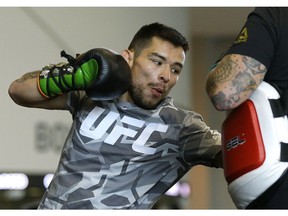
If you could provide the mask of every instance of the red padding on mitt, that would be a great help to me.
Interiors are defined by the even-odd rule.
[[[240,106],[229,113],[222,125],[222,135],[223,165],[225,177],[227,182],[229,183],[246,173],[257,168],[262,165],[265,159],[265,150],[259,124],[256,110],[254,106],[253,101],[248,100]]]

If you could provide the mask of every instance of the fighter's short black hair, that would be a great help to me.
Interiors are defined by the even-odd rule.
[[[134,36],[129,46],[128,47],[129,50],[133,50],[134,51],[136,56],[145,48],[151,43],[153,37],[157,37],[163,40],[167,41],[171,43],[175,46],[178,47],[182,47],[185,53],[189,50],[189,45],[187,39],[180,33],[175,29],[173,28],[157,22],[154,23],[142,26],[139,30]]]

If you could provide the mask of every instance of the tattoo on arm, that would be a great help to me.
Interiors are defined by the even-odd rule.
[[[237,64],[229,59],[228,59],[226,60],[225,60],[224,64],[222,64],[217,68],[215,70],[213,74],[213,78],[217,84],[218,82],[220,83],[228,81],[232,79],[232,74],[231,72],[236,65]]]
[[[252,58],[245,56],[241,56],[237,55],[237,57],[231,57],[223,60],[222,64],[218,65],[220,66],[214,70],[210,77],[212,81],[208,83],[212,101],[219,109],[229,109],[233,107],[237,103],[242,100],[242,101],[246,100],[255,89],[256,89],[263,79],[266,72],[267,71],[265,66]],[[217,88],[217,85],[222,85],[220,84],[224,84],[225,88]]]
[[[210,78],[209,77],[207,85],[208,89],[208,92],[210,92],[213,94],[215,93],[217,88],[217,84],[226,82],[230,81],[233,77],[233,76],[231,73],[232,70],[233,72],[233,67],[235,67],[235,63],[229,59],[227,59],[217,67],[213,72],[209,74]]]
[[[211,99],[213,103],[219,110],[226,109],[227,107],[231,107],[232,103],[232,101],[227,99],[225,96],[225,95],[221,90],[219,93],[212,96]]]
[[[255,90],[261,82],[263,79],[266,72],[267,71],[265,66],[252,58],[246,56],[242,56],[241,59],[241,63],[242,63],[246,66],[241,70],[237,71],[236,75],[232,82],[232,86],[234,86],[236,90],[237,88],[236,94],[239,93],[247,91]]]
[[[263,78],[267,70],[265,66],[259,62],[252,58],[245,56],[243,56],[242,59],[243,63],[247,66],[248,73],[250,71],[253,75],[262,74],[263,74]]]

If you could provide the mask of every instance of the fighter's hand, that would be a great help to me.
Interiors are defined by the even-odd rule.
[[[42,95],[49,98],[52,97],[75,90],[85,90],[88,96],[95,100],[107,100],[115,98],[126,92],[131,83],[131,74],[129,66],[123,57],[110,50],[102,48],[96,48],[90,50],[83,54],[79,55],[76,59],[62,51],[60,55],[68,59],[68,63],[51,64],[43,68],[38,79],[38,89]]]

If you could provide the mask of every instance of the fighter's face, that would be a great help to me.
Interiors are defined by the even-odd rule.
[[[132,102],[141,107],[147,109],[151,109],[155,108],[158,104],[162,102],[169,93],[172,88],[177,82],[185,60],[185,54],[184,50],[180,47],[176,47],[172,44],[170,42],[164,41],[158,38],[153,38],[151,45],[142,51],[139,56],[133,59],[130,64],[132,75],[132,86],[128,93],[128,101]]]

